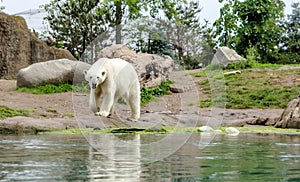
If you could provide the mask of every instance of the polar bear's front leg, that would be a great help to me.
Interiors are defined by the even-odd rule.
[[[92,89],[91,88],[89,102],[89,106],[92,112],[96,113],[97,111],[98,113],[98,108],[99,106],[97,102],[97,100],[95,96],[95,91]]]
[[[108,117],[110,113],[110,112],[112,109],[114,101],[114,94],[112,93],[107,93],[103,96],[103,100],[101,105],[100,110],[97,114],[102,115],[100,116]]]

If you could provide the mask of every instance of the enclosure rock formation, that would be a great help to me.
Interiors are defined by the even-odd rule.
[[[240,62],[242,59],[242,57],[236,53],[236,51],[227,47],[219,47],[214,55],[212,62],[212,64],[214,64],[222,66],[224,68],[225,68],[230,64],[234,62]]]
[[[77,83],[81,83],[84,79],[84,73],[83,75],[84,70],[88,70],[91,65],[83,62],[78,61],[74,61],[66,59],[61,59],[57,60],[52,60],[33,64],[27,67],[20,70],[17,76],[17,87],[23,86],[27,86],[26,87],[39,85],[50,84],[58,84],[63,82],[67,82],[71,83],[74,81]]]
[[[118,45],[113,45],[105,48],[100,51],[99,56],[100,58],[104,57],[111,58],[120,58],[125,60],[133,64],[138,74],[141,86],[149,87],[158,86],[163,81],[168,80],[169,74],[173,69],[174,61],[168,56],[160,56],[152,54],[142,53],[136,53],[125,45],[116,44]]]
[[[34,63],[41,62],[54,59],[67,58],[71,60],[76,60],[69,51],[65,50],[57,49],[50,47],[44,42],[37,37],[37,35],[29,30],[26,23],[24,18],[17,16],[13,16],[2,13],[0,13],[0,78],[15,79],[19,70],[28,66]]]
[[[300,129],[300,95],[298,98],[293,100],[289,102],[287,107],[283,112],[280,118],[275,125],[275,127],[282,128],[295,128]]]

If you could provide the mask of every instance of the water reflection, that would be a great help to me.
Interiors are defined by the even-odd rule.
[[[199,148],[199,135],[193,135],[186,144],[172,155],[160,161],[150,163],[142,159],[149,154],[149,151],[140,151],[140,146],[159,136],[139,135],[121,135],[115,136],[95,135],[91,135],[89,140],[94,145],[89,145],[86,139],[80,135],[68,135],[8,136],[0,136],[0,181],[55,181],[59,180],[68,181],[181,181],[299,181],[300,179],[300,135],[265,135],[243,134],[235,137],[223,135],[218,135],[205,149]],[[127,144],[133,145],[136,147],[123,147]],[[159,154],[160,152],[158,148],[156,151],[150,151]],[[101,143],[106,142],[105,148]],[[95,145],[98,149],[94,149]]]

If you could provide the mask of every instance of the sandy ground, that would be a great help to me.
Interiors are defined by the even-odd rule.
[[[217,126],[221,125],[232,126],[243,126],[248,122],[256,118],[268,118],[270,122],[274,122],[275,119],[279,117],[283,111],[282,109],[267,109],[269,110],[255,109],[240,110],[209,108],[201,109],[197,107],[199,100],[199,93],[201,90],[199,83],[202,78],[197,78],[185,76],[188,72],[183,71],[179,72],[172,72],[170,76],[171,80],[175,81],[175,86],[185,90],[183,93],[174,93],[162,97],[141,108],[141,119],[137,122],[131,122],[126,119],[130,113],[129,107],[124,104],[119,104],[116,108],[116,114],[110,118],[103,118],[98,116],[94,116],[88,109],[88,94],[82,93],[74,93],[72,92],[46,95],[38,95],[20,92],[16,91],[16,80],[0,80],[0,104],[15,109],[33,110],[29,117],[16,117],[0,120],[0,129],[5,130],[36,130],[40,131],[58,129],[65,129],[74,127],[93,128],[128,126],[175,126],[187,126],[206,125]]]

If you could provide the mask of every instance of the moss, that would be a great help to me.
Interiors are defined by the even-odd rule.
[[[6,106],[1,106],[0,104],[0,119],[9,118],[7,117],[22,116],[29,116],[30,114],[31,113],[35,111],[33,110],[29,110],[13,109]]]
[[[124,134],[157,134],[178,133],[199,133],[201,132],[197,129],[200,127],[176,127],[166,126],[163,126],[159,127],[153,127],[145,128],[129,127],[111,128],[95,129],[91,128],[83,129],[72,129],[56,131],[44,132],[44,134],[101,134],[105,133]],[[298,129],[286,129],[276,128],[272,126],[248,126],[244,127],[234,127],[237,129],[242,133],[279,133],[285,134],[283,133],[299,134],[300,136],[300,130]],[[217,130],[221,130],[221,133],[225,134],[225,129],[228,127],[219,127],[213,129]]]

